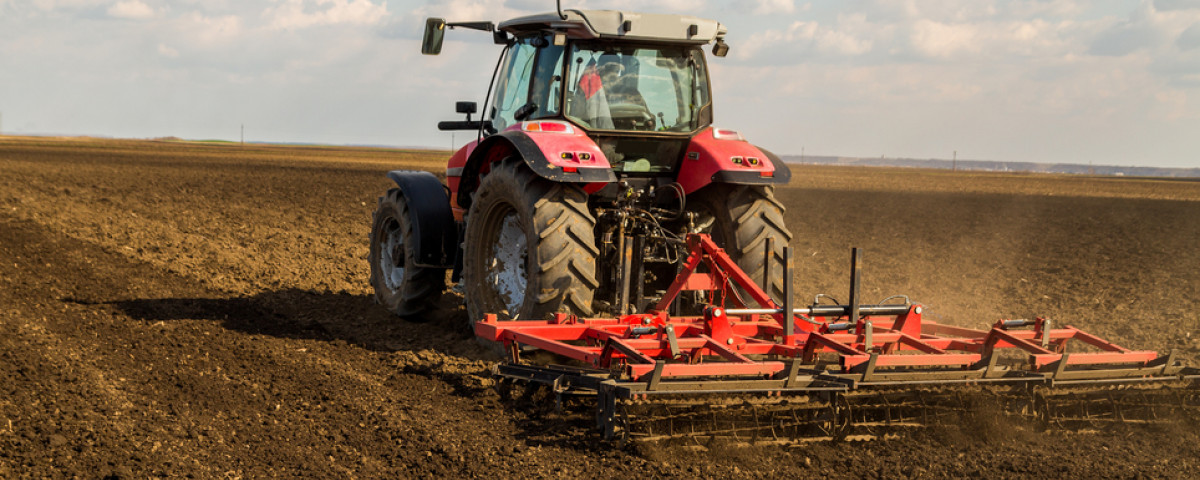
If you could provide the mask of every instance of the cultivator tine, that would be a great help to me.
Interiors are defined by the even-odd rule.
[[[785,246],[783,250],[784,260],[783,299],[783,306],[781,320],[784,325],[784,330],[785,338],[790,339],[795,333],[795,320],[793,312],[794,308],[793,273],[793,267],[792,250],[790,246]]]
[[[861,252],[857,247],[851,249],[851,270],[849,296],[849,305],[848,323],[855,323],[859,320],[860,308],[859,304],[860,296],[861,270]],[[864,345],[871,345],[874,343],[864,341]]]

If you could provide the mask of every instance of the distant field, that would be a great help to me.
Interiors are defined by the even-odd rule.
[[[554,415],[511,410],[493,393],[488,369],[495,359],[467,335],[458,296],[447,293],[433,322],[417,325],[395,319],[373,303],[367,279],[367,232],[377,198],[391,186],[385,171],[397,168],[423,169],[443,176],[447,152],[334,147],[0,136],[0,478],[61,476],[336,477],[677,477],[696,478],[832,476],[840,478],[1006,476],[1105,478],[1190,478],[1200,465],[1200,441],[1194,429],[1091,434],[960,429],[863,444],[768,448],[758,451],[617,450],[598,444],[587,422],[559,423]],[[1141,349],[1175,350],[1195,364],[1200,355],[1200,181],[794,165],[792,184],[778,189],[797,255],[795,284],[803,302],[818,293],[845,296],[851,246],[865,249],[864,296],[908,294],[939,321],[981,327],[1001,318],[1044,315]]]

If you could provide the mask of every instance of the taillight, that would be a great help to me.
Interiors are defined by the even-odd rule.
[[[575,133],[573,126],[567,122],[546,120],[540,121],[528,121],[522,123],[522,130],[526,132],[564,133],[569,134]]]
[[[713,128],[713,138],[719,140],[724,140],[745,141],[745,138],[738,131],[725,129]]]

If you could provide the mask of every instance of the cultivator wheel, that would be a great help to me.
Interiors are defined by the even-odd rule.
[[[825,441],[850,442],[894,438],[929,427],[961,429],[970,436],[1004,435],[1013,431],[1043,431],[1049,428],[1086,433],[1150,425],[1168,425],[1200,418],[1200,393],[1170,385],[1054,388],[1021,384],[1008,385],[902,386],[856,390],[832,389],[792,395],[781,392],[689,394],[648,394],[636,384],[601,381],[602,374],[593,371],[571,380],[573,367],[548,367],[548,376],[524,375],[542,368],[505,366],[500,369],[511,375],[516,367],[523,373],[507,377],[503,373],[497,387],[508,404],[532,412],[554,412],[582,419],[587,408],[593,408],[602,436],[619,447],[631,443],[705,448],[715,445],[783,445]],[[586,384],[596,388],[579,388]]]
[[[1100,431],[1135,425],[1163,425],[1179,423],[1200,418],[1200,396],[1197,392],[1167,385],[1156,385],[1147,387],[1122,385],[1108,387],[1086,386],[1062,390],[1043,388],[1036,394],[1045,405],[1038,418],[1050,426],[1063,429]]]
[[[1127,391],[1113,390],[1058,392],[1031,391],[1022,387],[996,390],[968,388],[873,392],[856,392],[794,397],[727,398],[720,401],[691,398],[681,399],[627,400],[619,402],[615,414],[620,417],[620,438],[645,443],[708,446],[715,442],[745,445],[802,443],[816,441],[867,441],[898,436],[919,429],[934,427],[962,428],[972,435],[993,435],[1005,430],[1042,431],[1049,427],[1061,430],[1087,432],[1148,425],[1166,425],[1197,417],[1197,395],[1169,389]]]
[[[820,433],[832,440],[844,440],[850,432],[853,419],[853,408],[845,394],[834,394],[828,396],[825,407],[816,411],[813,419]]]
[[[831,395],[826,398],[801,396],[784,399],[773,397],[753,397],[713,399],[680,399],[626,400],[619,402],[615,414],[620,418],[621,436],[626,439],[645,443],[706,446],[716,442],[743,444],[768,444],[795,443],[817,439],[834,440],[845,438],[849,425],[849,405],[841,395]]]
[[[787,396],[733,396],[707,400],[699,398],[666,398],[625,400],[618,402],[613,414],[621,419],[619,437],[643,443],[708,446],[715,442],[746,445],[769,444],[793,444],[817,441],[866,441],[893,437],[921,428],[958,425],[972,415],[1005,414],[1010,406],[1022,403],[1021,397],[1002,394],[983,394],[965,389],[961,391],[899,391],[867,393],[859,392],[828,392],[815,395]]]

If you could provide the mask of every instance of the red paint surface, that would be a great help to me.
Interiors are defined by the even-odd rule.
[[[774,165],[760,149],[745,141],[731,140],[718,140],[713,137],[713,129],[711,127],[694,136],[687,149],[678,178],[686,193],[690,194],[710,184],[713,175],[722,170],[759,172],[760,175],[766,177],[775,170]],[[748,165],[747,158],[758,158],[758,165]],[[740,165],[733,162],[733,157],[741,157],[744,161]]]

